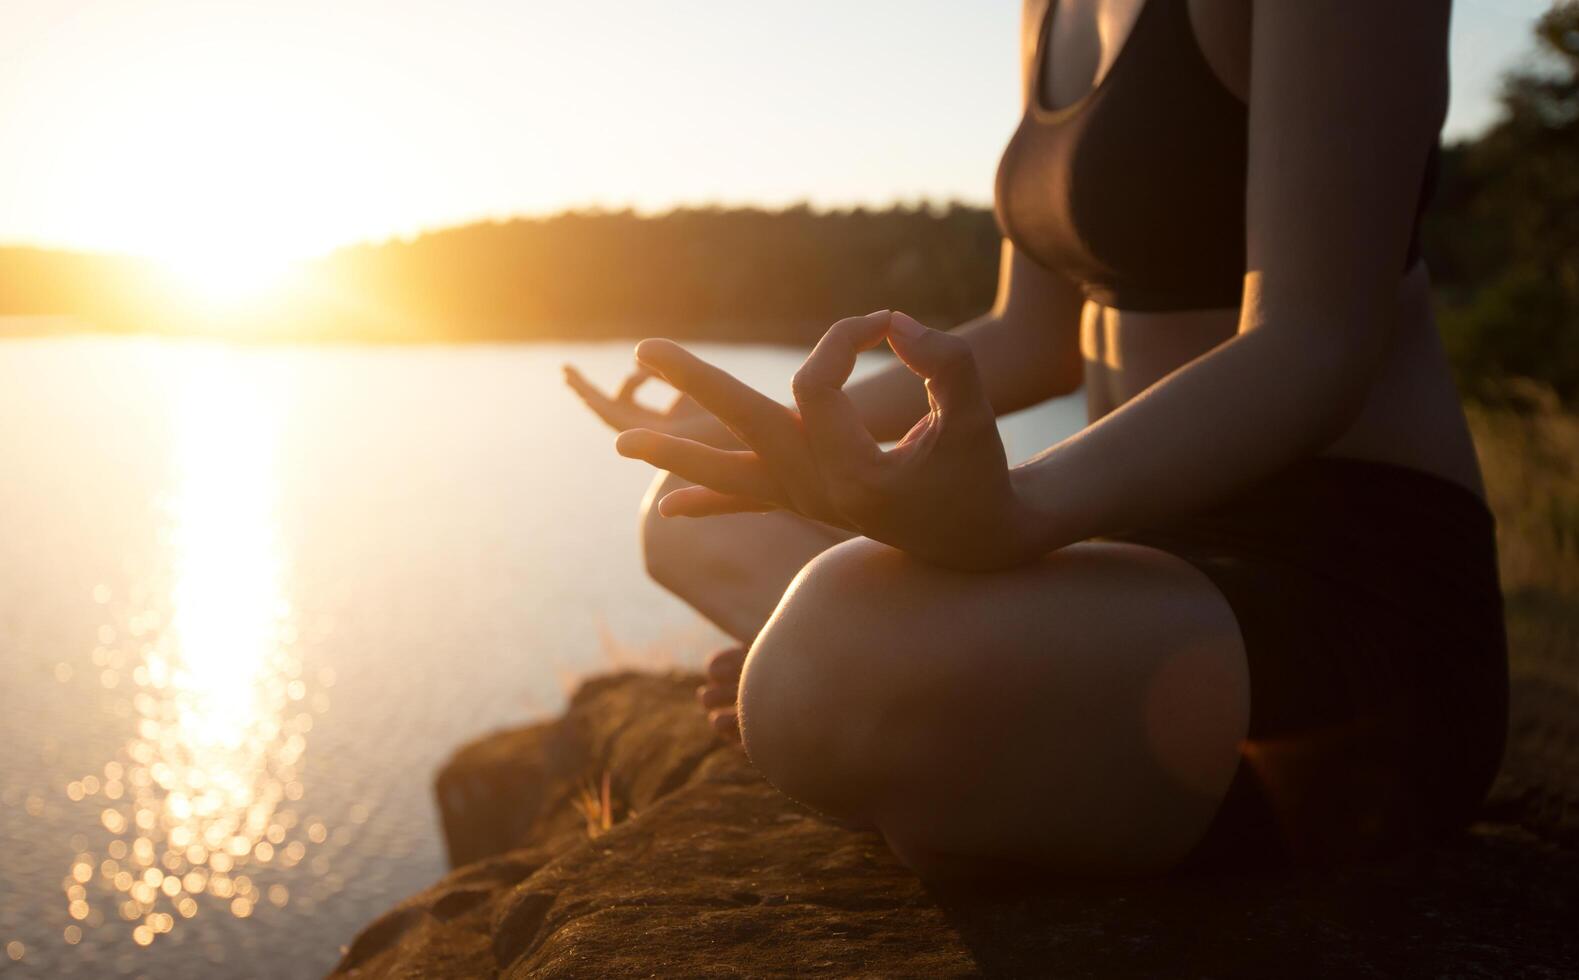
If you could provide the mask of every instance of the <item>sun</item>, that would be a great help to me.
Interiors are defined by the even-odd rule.
[[[218,247],[213,249],[184,251],[161,256],[158,261],[166,273],[178,300],[207,312],[223,312],[243,309],[277,297],[286,284],[294,267],[292,260],[260,250]]]

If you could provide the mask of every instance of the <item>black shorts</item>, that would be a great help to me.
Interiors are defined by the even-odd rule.
[[[1296,464],[1205,513],[1157,527],[1109,537],[1176,554],[1207,575],[1227,599],[1237,619],[1246,649],[1251,689],[1251,724],[1234,781],[1207,834],[1186,863],[1186,867],[1309,864],[1390,851],[1460,829],[1474,816],[1498,768],[1506,735],[1508,687],[1506,645],[1492,515],[1478,496],[1455,484],[1408,468],[1366,461],[1320,457]]]

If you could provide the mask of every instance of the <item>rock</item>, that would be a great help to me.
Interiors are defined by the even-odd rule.
[[[454,872],[366,927],[349,948],[333,975],[365,977],[844,976],[1416,976],[1579,976],[1579,861],[1564,821],[1550,822],[1551,793],[1542,796],[1533,822],[1519,806],[1525,775],[1487,809],[1491,818],[1449,844],[1382,863],[1286,876],[1201,876],[1125,882],[1056,881],[988,892],[950,891],[924,885],[897,863],[878,836],[825,820],[781,796],[761,779],[738,750],[715,742],[692,698],[696,676],[625,674],[588,681],[559,720],[490,736],[462,749],[440,775],[437,791]]]
[[[721,746],[702,722],[692,696],[701,679],[691,676],[619,676],[591,679],[576,692],[563,719],[496,734],[463,747],[441,771],[435,789],[452,868],[526,844],[558,850],[586,838],[586,820],[575,805],[585,790],[599,794],[604,773],[610,777],[610,790],[620,818],[628,806],[642,807],[672,792],[687,780],[700,762]]]

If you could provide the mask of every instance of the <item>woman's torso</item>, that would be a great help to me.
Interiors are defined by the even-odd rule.
[[[1239,324],[1236,277],[1243,277],[1242,263],[1223,237],[1231,233],[1243,241],[1242,213],[1235,215],[1230,191],[1242,196],[1242,175],[1236,188],[1215,177],[1213,151],[1242,172],[1244,150],[1242,111],[1249,87],[1249,0],[1027,0],[1022,51],[1027,79],[1027,111],[1000,171],[1000,217],[1013,238],[1017,217],[1004,188],[1012,153],[1048,152],[1042,148],[1052,127],[1084,124],[1076,115],[1149,97],[1147,83],[1158,88],[1158,106],[1167,105],[1171,114],[1132,121],[1149,126],[1144,138],[1125,138],[1123,109],[1091,137],[1103,158],[1095,186],[1090,175],[1047,193],[1066,194],[1062,215],[1057,207],[1034,209],[1027,221],[1067,221],[1069,209],[1085,206],[1115,253],[1172,273],[1176,267],[1184,273],[1155,298],[1126,284],[1094,291],[1082,312],[1081,342],[1090,419],[1095,420],[1146,389],[1170,372],[1234,336]],[[1407,465],[1482,493],[1479,468],[1434,322],[1424,263],[1415,262],[1401,277],[1391,342],[1361,414],[1325,454]],[[1125,49],[1147,5],[1178,5],[1149,15],[1147,34],[1133,51]],[[1214,206],[1240,227],[1224,227],[1220,214],[1185,215],[1178,211]],[[1148,57],[1174,61],[1172,76],[1134,59]],[[1173,220],[1156,222],[1144,218],[1164,206],[1174,208]],[[1100,257],[1074,275],[1102,277]],[[1114,189],[1114,198],[1097,198],[1092,188]],[[1173,167],[1164,181],[1145,178]],[[1146,201],[1146,195],[1171,194],[1166,200]]]

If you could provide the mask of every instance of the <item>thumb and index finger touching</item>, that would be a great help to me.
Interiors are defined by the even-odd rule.
[[[872,463],[881,457],[881,450],[861,419],[858,410],[843,388],[853,370],[859,354],[880,344],[889,330],[891,312],[884,310],[861,317],[853,317],[838,321],[825,333],[794,377],[792,388],[808,440],[821,466],[835,470]]]
[[[854,367],[858,354],[883,342],[884,338],[905,366],[926,382],[929,394],[943,412],[978,407],[985,398],[968,341],[952,333],[930,329],[903,312],[881,311],[837,322],[822,338],[795,378],[795,396],[809,438],[821,461],[840,460],[854,464],[881,457],[881,450],[860,419],[853,402],[842,390]]]
[[[926,381],[928,391],[940,409],[964,408],[982,400],[984,396],[970,346],[965,339],[955,334],[928,328],[906,314],[896,312],[892,316],[888,338],[893,351],[911,371]]]
[[[879,461],[882,451],[861,420],[853,402],[843,390],[859,354],[886,340],[904,364],[927,382],[929,394],[942,410],[981,401],[982,393],[968,344],[956,335],[927,328],[904,313],[884,311],[838,321],[824,335],[795,376],[793,389],[806,437],[820,465],[853,469]],[[787,436],[793,420],[781,405],[669,340],[655,339],[642,341],[636,349],[638,368],[623,384],[615,400],[595,391],[572,369],[567,369],[567,380],[596,409],[629,402],[636,389],[650,377],[659,376],[692,399],[756,449],[770,451]]]
[[[633,421],[631,411],[632,405],[622,392],[620,397],[611,397],[591,382],[573,365],[565,364],[562,369],[564,380],[588,408],[611,427],[620,430],[628,428]]]

